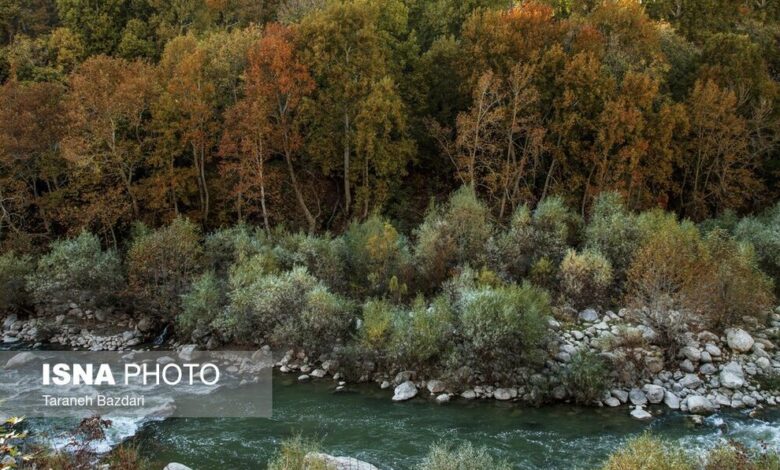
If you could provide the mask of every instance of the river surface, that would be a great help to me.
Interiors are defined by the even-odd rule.
[[[594,468],[602,463],[608,454],[630,437],[648,430],[679,443],[689,450],[701,450],[725,438],[733,438],[752,445],[764,443],[773,448],[780,448],[780,410],[769,410],[752,419],[744,413],[730,412],[708,417],[703,425],[697,426],[682,414],[669,412],[661,407],[654,409],[661,416],[649,422],[641,422],[629,417],[627,408],[609,409],[586,408],[560,405],[534,408],[492,401],[470,402],[456,401],[441,406],[420,398],[405,403],[392,403],[390,391],[381,391],[375,386],[353,387],[351,392],[334,393],[334,383],[330,380],[298,385],[294,376],[275,376],[273,419],[176,419],[147,423],[138,430],[137,439],[146,453],[161,462],[176,461],[191,466],[194,470],[223,468],[238,469],[261,469],[273,454],[282,440],[298,434],[319,440],[323,451],[331,454],[352,456],[375,464],[383,469],[406,469],[414,467],[423,457],[431,444],[443,440],[453,442],[469,441],[478,446],[487,446],[493,454],[509,461],[518,469]]]

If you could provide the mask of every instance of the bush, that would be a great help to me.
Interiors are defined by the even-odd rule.
[[[496,253],[494,257],[498,269],[512,279],[518,280],[526,276],[540,260],[545,259],[553,266],[558,266],[569,246],[576,245],[580,218],[567,208],[561,198],[553,197],[541,201],[533,213],[525,206],[519,206],[514,212],[508,229],[496,242]]]
[[[202,271],[203,261],[203,250],[200,244],[200,234],[198,228],[189,220],[179,217],[173,221],[170,225],[142,235],[132,243],[128,255],[128,278],[131,291],[142,306],[155,312],[162,317],[172,318],[179,313],[182,295],[188,291],[192,281]]]
[[[481,267],[487,260],[487,244],[493,232],[488,209],[476,196],[472,188],[464,186],[454,193],[443,210],[432,208],[428,213],[424,222],[418,228],[416,232],[415,261],[429,289],[437,287],[452,274],[453,268],[469,264],[474,267]]]
[[[613,273],[611,264],[601,253],[591,250],[586,250],[579,254],[573,250],[569,250],[561,263],[559,271],[560,289],[564,301],[577,310],[587,307],[603,305],[608,300],[610,287],[613,280]]]
[[[761,268],[773,277],[780,287],[780,241],[780,201],[772,207],[758,217],[746,217],[739,222],[734,230],[734,234],[737,239],[752,244],[755,249]]]
[[[738,243],[723,230],[717,229],[709,233],[704,242],[709,255],[713,262],[709,272],[700,273],[698,284],[702,284],[695,290],[698,294],[696,304],[701,306],[713,328],[720,329],[739,323],[744,316],[763,320],[773,305],[774,301],[772,280],[759,270],[754,248],[749,243]]]
[[[446,444],[437,444],[432,446],[427,455],[418,467],[418,470],[468,470],[479,469],[508,470],[512,467],[506,461],[494,459],[489,453],[486,447],[475,448],[468,442],[456,448]]]
[[[667,444],[663,441],[648,434],[644,434],[628,441],[625,446],[611,455],[602,470],[692,470],[696,468],[693,461],[682,450]]]
[[[460,312],[461,332],[471,354],[480,359],[490,361],[509,358],[513,353],[520,354],[527,353],[540,347],[547,333],[547,316],[550,312],[550,303],[548,293],[525,282],[522,286],[513,285],[499,288],[483,287],[461,292],[458,300]]]
[[[63,240],[52,243],[50,252],[39,259],[35,271],[27,279],[27,286],[36,303],[53,305],[74,302],[81,306],[100,306],[108,304],[124,286],[120,259],[114,250],[102,250],[100,242],[96,236],[87,232],[83,232],[74,239]]]
[[[572,356],[564,377],[564,381],[569,391],[578,403],[589,404],[600,398],[603,393],[611,385],[610,370],[609,366],[605,360],[597,354],[587,351],[579,351]]]
[[[448,300],[444,296],[439,296],[429,305],[421,298],[417,298],[410,312],[405,312],[399,316],[393,326],[391,351],[404,368],[413,368],[430,362],[437,357],[445,357],[453,334],[454,326],[454,313]]]
[[[214,325],[228,338],[239,342],[261,344],[265,340],[276,346],[290,346],[307,348],[311,353],[318,353],[346,336],[352,319],[352,307],[350,303],[327,290],[325,286],[301,267],[282,273],[266,272],[262,260],[262,254],[233,269],[229,282],[228,296],[229,302],[225,312]]]
[[[316,236],[300,233],[281,236],[273,251],[274,256],[278,261],[282,269],[289,270],[297,266],[302,266],[336,292],[347,292],[345,263],[342,257],[343,247],[343,242],[342,238],[334,239],[328,235]]]
[[[216,231],[206,236],[204,244],[205,265],[218,273],[226,273],[231,266],[255,255],[270,252],[271,246],[263,229],[249,227],[241,223],[233,227]]]
[[[407,281],[411,269],[408,245],[406,238],[398,233],[392,225],[375,214],[362,223],[353,222],[343,236],[343,258],[346,262],[346,272],[351,280],[351,291],[359,296],[370,295],[386,295],[391,289],[391,281],[395,278],[395,290],[405,290]]]
[[[370,350],[375,351],[385,351],[388,347],[392,338],[394,323],[397,317],[401,315],[399,309],[387,301],[383,300],[370,300],[363,305],[362,314],[362,325],[360,333],[361,341],[364,346]]]
[[[629,267],[640,242],[641,233],[637,223],[637,217],[626,209],[621,196],[616,193],[606,192],[600,194],[595,201],[589,221],[584,231],[585,247],[602,253],[610,262],[615,272],[615,277],[620,280],[624,279],[626,271]]]
[[[643,241],[629,268],[627,284],[627,292],[630,302],[639,307],[646,306],[655,311],[663,311],[671,309],[688,309],[692,311],[699,310],[694,301],[697,297],[698,282],[702,272],[710,269],[711,261],[698,229],[688,221],[678,222],[675,216],[658,210],[641,214],[639,221]]]
[[[182,313],[176,318],[177,322],[178,333],[184,337],[191,337],[196,332],[209,333],[212,321],[217,317],[224,307],[224,288],[213,272],[209,271],[200,276],[193,284],[189,292],[182,297]]]
[[[29,301],[29,297],[25,282],[25,278],[33,271],[33,264],[30,256],[18,256],[13,252],[9,252],[4,254],[0,255],[0,312],[7,310],[14,310],[26,305]]]

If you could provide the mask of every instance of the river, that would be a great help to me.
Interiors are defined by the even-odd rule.
[[[145,424],[136,435],[144,452],[161,462],[174,461],[186,464],[197,470],[218,468],[245,469],[262,468],[283,439],[298,434],[320,440],[323,451],[336,455],[349,455],[375,464],[381,468],[404,469],[411,468],[422,459],[431,444],[443,440],[456,442],[469,441],[478,446],[487,446],[496,455],[506,459],[522,469],[594,468],[627,438],[649,430],[679,443],[689,450],[705,448],[723,438],[732,438],[755,445],[762,441],[775,448],[780,448],[780,410],[766,411],[755,418],[733,411],[708,417],[703,425],[696,426],[681,413],[666,412],[650,422],[641,422],[629,417],[626,408],[600,409],[560,405],[534,408],[493,401],[474,402],[456,401],[443,405],[420,399],[393,404],[390,391],[381,391],[375,386],[352,387],[350,392],[334,393],[332,380],[298,385],[294,377],[277,374],[274,386],[274,410],[272,419],[171,419]]]

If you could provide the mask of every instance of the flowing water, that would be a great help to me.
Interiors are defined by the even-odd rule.
[[[263,468],[282,440],[297,434],[318,439],[323,451],[336,455],[348,455],[373,463],[382,468],[409,469],[422,459],[431,444],[443,440],[453,442],[469,441],[478,446],[487,446],[495,454],[524,469],[592,468],[602,462],[606,456],[628,438],[648,430],[677,442],[689,450],[706,448],[725,438],[733,438],[749,444],[765,443],[774,448],[780,448],[780,411],[770,410],[753,419],[744,413],[732,412],[709,417],[698,427],[682,414],[667,412],[648,423],[629,418],[627,408],[599,409],[558,405],[538,408],[531,408],[500,402],[471,402],[455,401],[442,406],[420,398],[404,403],[392,403],[390,391],[380,391],[375,386],[355,387],[352,392],[334,392],[332,380],[298,385],[294,377],[276,375],[274,390],[274,411],[272,419],[173,419],[145,424],[140,430],[138,438],[146,452],[162,462],[175,461],[189,465],[196,470],[221,468],[242,469]]]

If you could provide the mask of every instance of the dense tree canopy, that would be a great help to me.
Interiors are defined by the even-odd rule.
[[[420,222],[431,200],[444,200],[455,187],[466,184],[488,203],[491,219],[506,226],[517,209],[556,195],[587,217],[597,196],[606,191],[620,192],[628,209],[666,208],[697,221],[732,209],[744,214],[761,209],[777,200],[780,169],[780,10],[775,2],[591,0],[430,0],[175,0],[24,0],[0,0],[0,242],[5,249],[33,250],[62,235],[92,229],[108,244],[120,244],[137,220],[155,227],[185,215],[207,230],[239,221],[318,232],[342,230],[379,212],[407,227]]]

